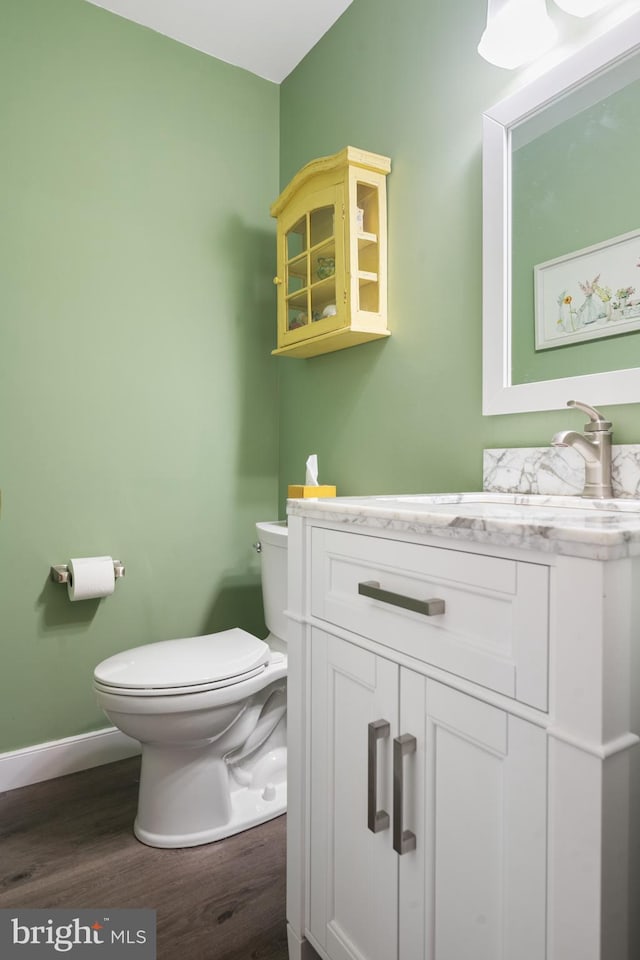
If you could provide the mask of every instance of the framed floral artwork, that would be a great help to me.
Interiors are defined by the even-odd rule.
[[[535,350],[548,349],[588,340],[618,335],[640,329],[640,229],[534,266],[535,322]]]

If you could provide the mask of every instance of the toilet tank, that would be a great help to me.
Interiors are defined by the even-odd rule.
[[[287,556],[288,534],[286,521],[257,522],[256,527],[260,548],[262,587],[265,621],[270,633],[282,641],[286,643],[287,627],[287,619],[284,614],[287,604]]]

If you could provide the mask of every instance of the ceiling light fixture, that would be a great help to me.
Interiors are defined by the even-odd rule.
[[[536,58],[552,47],[557,38],[557,31],[547,12],[545,0],[488,0],[487,17],[487,24],[477,49],[482,57],[495,65],[509,69],[513,69]],[[563,0],[570,4],[578,0]],[[587,0],[587,2],[602,2],[602,0]]]
[[[612,0],[555,0],[558,7],[564,11],[574,16],[581,17],[586,17],[612,4]]]

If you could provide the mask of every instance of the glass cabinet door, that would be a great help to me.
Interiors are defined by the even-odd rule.
[[[284,308],[280,319],[282,340],[292,342],[332,330],[344,322],[344,280],[345,272],[342,191],[340,187],[333,187],[319,192],[310,198],[305,212],[297,211],[283,223],[283,255],[284,263],[283,280]]]

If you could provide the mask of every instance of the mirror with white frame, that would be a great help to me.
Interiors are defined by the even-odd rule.
[[[484,114],[483,121],[483,413],[487,415],[558,409],[574,396],[598,405],[640,402],[640,244],[640,208],[637,160],[640,150],[640,12],[632,16]]]

